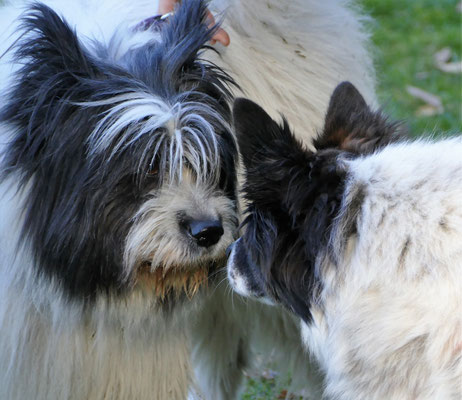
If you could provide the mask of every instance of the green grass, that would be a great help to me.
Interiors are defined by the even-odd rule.
[[[434,66],[433,54],[445,47],[449,47],[453,53],[453,61],[460,60],[462,49],[461,14],[456,11],[457,0],[362,0],[365,9],[375,20],[372,27],[373,33],[373,41],[376,47],[376,62],[379,98],[384,109],[394,118],[406,120],[414,136],[427,132],[444,132],[454,133],[462,130],[461,104],[462,88],[461,75],[441,72]],[[444,112],[440,115],[429,117],[417,117],[416,112],[423,102],[410,96],[406,91],[406,85],[415,86],[439,96],[443,102]]]
[[[242,400],[257,400],[276,399],[278,395],[281,391],[281,388],[276,385],[274,379],[267,379],[261,378],[257,379],[249,378],[247,384],[247,389],[245,393],[242,397]]]
[[[462,53],[462,37],[461,14],[456,11],[457,0],[359,0],[366,12],[374,18],[371,28],[375,54],[379,99],[382,107],[392,118],[406,121],[412,134],[416,136],[428,133],[448,134],[462,132],[461,104],[462,100],[462,76],[440,72],[434,65],[433,54],[445,47],[449,47],[453,53],[453,61],[460,60]],[[416,112],[424,103],[406,93],[406,85],[415,86],[440,97],[445,111],[440,115],[428,117],[417,117]],[[274,380],[252,378],[247,381],[247,389],[241,400],[275,400],[281,392],[281,387],[276,385]]]
[[[290,384],[290,378],[280,379],[257,377],[250,378],[248,377],[246,390],[240,400],[262,400],[273,399],[271,400],[279,399],[284,400],[287,395],[287,391],[285,390]],[[302,397],[289,394],[288,399],[293,400],[303,400]]]

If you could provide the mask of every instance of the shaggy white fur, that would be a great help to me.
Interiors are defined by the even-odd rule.
[[[327,261],[320,265],[322,290],[313,311],[314,321],[309,325],[301,323],[305,344],[314,354],[326,372],[326,393],[329,398],[366,400],[391,399],[402,400],[459,399],[462,394],[462,165],[462,138],[456,138],[434,143],[424,141],[391,145],[374,155],[347,162],[346,168],[350,176],[346,189],[344,203],[334,231],[333,242],[345,234],[343,221],[351,219],[351,212],[356,213],[357,232],[337,256],[338,260],[335,266]]]
[[[224,27],[230,35],[232,43],[222,53],[222,61],[218,60],[219,64],[224,66],[242,87],[244,96],[254,101],[267,111],[274,119],[279,119],[282,114],[288,119],[296,136],[310,146],[313,138],[322,127],[330,96],[337,84],[346,79],[353,83],[363,95],[367,103],[372,106],[376,104],[373,67],[368,49],[368,36],[364,29],[363,19],[355,8],[354,2],[345,0],[307,1],[299,0],[282,2],[275,0],[249,2],[244,0],[215,0],[211,6],[224,11]]]
[[[15,179],[11,178],[0,185],[0,392],[1,399],[129,399],[184,400],[187,396],[217,400],[237,397],[242,377],[241,369],[252,356],[252,351],[277,347],[276,355],[291,358],[295,374],[306,380],[308,357],[296,351],[299,341],[295,320],[282,311],[278,314],[262,305],[231,298],[225,284],[211,289],[174,314],[153,313],[155,300],[136,290],[122,300],[101,296],[90,310],[62,298],[58,282],[34,278],[34,256],[28,244],[21,237],[22,206],[27,199],[27,189],[18,193]],[[208,52],[203,57],[214,61],[232,75],[241,86],[245,95],[259,102],[273,114],[283,112],[295,128],[296,134],[308,144],[321,126],[331,91],[341,80],[350,80],[362,91],[369,103],[374,103],[372,64],[367,53],[367,37],[362,28],[361,19],[348,0],[298,0],[282,3],[276,0],[230,1],[221,0],[211,3],[211,9],[224,11],[224,27],[230,33],[232,42],[228,49],[220,49],[220,57]],[[132,27],[155,13],[156,0],[78,1],[46,0],[47,4],[64,16],[76,30],[81,40],[89,46],[95,41],[112,42],[113,59],[121,59],[128,49],[156,38],[149,32],[133,32]],[[17,39],[17,18],[26,6],[19,1],[0,10],[0,95],[2,99],[11,84],[10,77],[19,66],[6,51]],[[2,150],[12,132],[8,126],[0,126],[0,145]],[[307,384],[318,399],[319,380],[315,378]],[[118,130],[112,119],[110,129]]]

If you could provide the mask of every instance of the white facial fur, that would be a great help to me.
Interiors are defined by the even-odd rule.
[[[258,283],[252,281],[253,277],[248,273],[248,269],[256,267],[250,267],[242,242],[242,238],[239,238],[232,246],[232,248],[228,258],[227,267],[227,275],[229,283],[235,292],[245,297],[251,297],[258,300],[260,302],[271,306],[275,305],[274,301],[263,292],[264,289],[259,287]],[[247,273],[243,271],[247,269]]]
[[[227,276],[233,290],[244,297],[248,297],[252,295],[248,281],[248,277],[244,274],[240,273],[236,263],[236,257],[237,253],[236,248],[237,244],[241,242],[242,239],[240,237],[233,245],[227,261]]]
[[[167,269],[172,268],[189,266],[194,267],[212,260],[216,260],[222,258],[228,245],[232,242],[236,234],[237,226],[236,212],[233,202],[221,193],[205,186],[203,182],[198,182],[190,172],[186,170],[182,173],[183,177],[181,182],[163,187],[157,192],[152,193],[152,198],[147,200],[142,206],[135,217],[135,222],[127,238],[124,261],[127,278],[131,275],[135,269],[145,262],[150,262],[152,272],[159,266]],[[180,228],[178,213],[183,213],[191,218],[217,219],[221,221],[225,232],[218,243],[209,248],[200,247]]]

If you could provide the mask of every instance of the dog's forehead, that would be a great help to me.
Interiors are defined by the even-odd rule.
[[[226,120],[214,107],[198,102],[176,103],[171,105],[165,100],[153,94],[138,91],[122,95],[118,94],[97,102],[93,101],[81,104],[87,110],[97,106],[93,120],[97,120],[86,141],[88,142],[90,156],[97,156],[103,154],[109,160],[127,152],[131,156],[135,153],[141,160],[153,165],[154,161],[163,163],[162,170],[169,168],[172,174],[181,173],[181,169],[185,161],[198,173],[207,169],[214,170],[219,163],[221,154],[228,151],[233,152],[232,146],[227,146],[222,142],[227,141],[232,144],[233,140],[230,127]],[[101,117],[101,107],[105,111]]]

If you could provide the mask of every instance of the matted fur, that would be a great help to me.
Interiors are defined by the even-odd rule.
[[[309,151],[296,140],[286,125],[278,126],[261,108],[247,100],[238,100],[233,111],[246,171],[245,195],[250,202],[245,234],[234,245],[228,263],[228,276],[235,290],[242,294],[282,304],[300,317],[304,344],[317,359],[326,375],[325,397],[331,399],[398,399],[459,399],[462,395],[462,210],[462,138],[439,140],[405,141],[399,124],[390,123],[382,114],[371,111],[357,90],[349,83],[343,83],[334,91],[322,135],[315,142],[317,153]]]
[[[307,355],[289,350],[299,347],[295,318],[282,311],[277,316],[266,306],[231,298],[226,285],[207,284],[192,297],[180,306],[159,308],[156,293],[137,289],[147,260],[156,277],[169,254],[171,268],[202,268],[201,254],[182,250],[182,240],[169,219],[178,207],[187,204],[188,211],[215,211],[226,216],[224,224],[236,225],[237,209],[233,205],[233,185],[218,181],[222,189],[211,194],[208,186],[216,184],[219,170],[233,175],[232,140],[218,142],[217,130],[227,129],[226,100],[211,107],[209,98],[192,93],[190,87],[176,86],[181,55],[191,46],[167,47],[156,56],[167,60],[161,80],[150,67],[154,56],[146,63],[139,50],[151,42],[154,55],[156,43],[172,39],[150,31],[133,31],[133,27],[154,13],[156,1],[76,1],[46,0],[46,4],[63,16],[77,36],[85,55],[72,65],[87,69],[98,79],[103,69],[107,77],[120,76],[117,85],[94,87],[84,96],[75,96],[70,104],[85,115],[99,115],[98,121],[75,150],[88,146],[88,152],[73,154],[96,168],[93,180],[108,186],[98,194],[111,197],[106,204],[112,212],[124,212],[125,228],[118,231],[113,224],[104,225],[105,242],[123,266],[112,276],[122,288],[137,288],[119,293],[94,292],[94,286],[70,279],[70,286],[92,293],[93,302],[83,303],[77,297],[65,295],[63,282],[52,274],[35,277],[39,262],[32,242],[23,235],[24,212],[36,184],[33,164],[26,175],[15,173],[10,157],[10,176],[1,182],[0,311],[0,370],[0,397],[15,399],[104,399],[184,399],[187,395],[226,400],[237,397],[242,383],[242,371],[254,361],[253,352],[272,348],[274,357],[283,357],[282,368],[294,369],[294,379],[308,386],[315,399],[320,381],[315,372],[307,385]],[[308,143],[319,127],[328,104],[328,94],[340,80],[348,79],[362,87],[370,101],[374,101],[372,64],[367,51],[367,38],[357,13],[344,1],[295,0],[281,6],[279,1],[216,1],[209,7],[223,12],[224,26],[231,35],[232,44],[217,55],[205,49],[200,58],[214,62],[232,76],[250,98],[270,103],[274,112],[284,111],[297,125],[299,136]],[[6,52],[21,34],[17,18],[24,9],[23,1],[0,9],[0,91],[3,104],[14,83],[13,75],[24,63],[12,59],[13,51]],[[68,202],[60,214],[50,207],[55,222],[61,224],[54,237],[35,230],[35,237],[46,242],[48,251],[73,231],[71,210],[87,210],[88,204]],[[147,190],[135,205],[110,188],[128,169],[137,175],[133,185],[162,181],[162,191]],[[216,268],[233,234],[228,228],[207,265]],[[0,126],[2,149],[17,131],[3,121]],[[48,155],[65,163],[71,153],[59,146]],[[64,182],[73,174],[55,167],[48,176],[52,182],[58,176]],[[170,195],[184,184],[192,189],[169,203]],[[210,70],[208,90],[216,93],[216,70]],[[162,242],[165,257],[158,264],[154,252]],[[103,213],[87,216],[84,226],[90,227]],[[39,75],[54,66],[42,59]],[[11,117],[28,111],[18,103]],[[80,120],[68,121],[69,129],[83,126]],[[154,136],[143,131],[156,129],[158,149],[153,144]],[[29,215],[47,217],[40,206]],[[197,180],[190,181],[187,171],[191,165]],[[63,85],[67,95],[75,95],[74,88]],[[55,146],[63,138],[56,129]],[[48,85],[44,94],[61,86]],[[123,163],[115,148],[127,156]],[[49,270],[59,270],[63,265],[53,264]],[[176,95],[187,90],[189,99]],[[87,255],[95,257],[100,245]],[[154,199],[165,194],[161,204]],[[66,40],[51,41],[61,46]],[[223,278],[217,272],[215,282]],[[47,189],[45,180],[39,187]],[[75,246],[71,252],[78,258]],[[99,271],[99,265],[88,270]],[[25,95],[22,105],[28,105]]]

